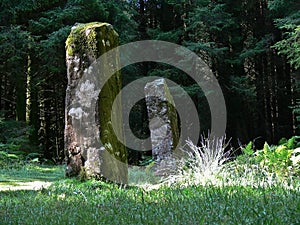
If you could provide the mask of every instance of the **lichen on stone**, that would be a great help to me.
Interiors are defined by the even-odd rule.
[[[65,135],[66,145],[66,155],[70,157],[68,161],[73,163],[68,164],[68,174],[76,174],[80,166],[86,167],[88,172],[93,176],[101,176],[107,174],[111,177],[115,177],[115,181],[126,182],[127,176],[127,168],[118,166],[116,162],[110,158],[112,157],[127,165],[127,156],[125,147],[117,138],[112,127],[112,106],[115,98],[122,88],[120,72],[116,72],[103,86],[101,90],[96,90],[94,83],[89,80],[81,82],[79,82],[85,73],[90,74],[94,71],[91,66],[96,59],[108,51],[118,46],[118,35],[110,24],[94,22],[86,24],[77,24],[72,28],[69,36],[66,42],[66,55],[68,75],[68,83],[66,101],[66,109],[70,109],[66,114],[66,131]],[[73,123],[77,122],[82,125],[87,121],[86,118],[95,118],[95,124],[85,124],[88,126],[84,130],[84,134],[77,134],[73,127]],[[104,59],[103,67],[108,68],[112,65],[119,66],[119,54],[114,57]],[[81,147],[80,157],[76,155],[76,161],[73,155],[69,153],[75,142]],[[117,108],[118,112],[117,121],[118,129],[122,129],[123,122],[121,113],[122,111],[120,104]],[[97,146],[93,143],[100,137],[102,144],[106,147],[106,151],[100,150],[102,146]],[[96,105],[91,103],[98,98],[95,111],[85,109]],[[86,116],[83,111],[91,112]],[[72,172],[72,165],[76,171]],[[73,119],[80,119],[80,121],[74,121]],[[76,87],[80,85],[78,89]]]
[[[68,115],[78,120],[81,119],[84,113],[85,112],[81,109],[83,108],[77,107],[79,108],[71,108],[68,113]]]
[[[81,84],[81,85],[79,89],[80,90],[76,92],[76,96],[79,100],[79,102],[82,106],[87,107],[91,107],[91,102],[95,99],[97,99],[99,94],[99,90],[95,90],[95,85],[88,80]]]

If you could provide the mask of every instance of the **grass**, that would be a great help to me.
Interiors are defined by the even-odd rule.
[[[108,183],[102,181],[90,180],[82,182],[78,179],[64,179],[64,166],[47,166],[32,164],[22,164],[0,169],[0,190],[2,185],[21,185],[27,182],[52,182],[52,186],[36,190],[12,190],[0,191],[0,224],[47,224],[51,225],[70,224],[183,224],[254,224],[296,224],[300,224],[300,184],[299,177],[292,176],[288,177],[281,177],[255,164],[250,163],[248,156],[226,162],[228,158],[224,150],[225,142],[218,140],[221,142],[203,142],[200,147],[193,146],[191,142],[188,146],[191,151],[188,158],[180,164],[178,170],[179,174],[173,174],[158,185],[158,179],[150,167],[139,168],[135,167],[129,167],[129,178],[132,185],[127,186]],[[207,154],[204,150],[208,146],[213,146],[211,154]]]
[[[0,190],[6,190],[31,189],[35,189],[39,188],[43,186],[50,186],[51,182],[59,180],[64,178],[63,166],[55,166],[31,164],[26,164],[15,164],[15,166],[9,167],[5,167],[0,169]]]
[[[162,187],[157,190],[146,191],[138,187],[121,188],[116,185],[93,180],[83,183],[73,179],[67,179],[55,183],[50,188],[37,191],[9,191],[0,193],[0,212],[1,224],[300,224],[300,208],[299,187],[292,190],[279,187],[266,188],[258,188],[234,186],[227,186],[219,187],[202,185],[185,187]]]
[[[5,184],[8,182],[16,182],[18,183],[23,182],[44,181],[56,181],[59,179],[64,179],[63,166],[55,166],[32,164],[25,164],[22,166],[18,166],[10,168],[1,168],[0,171],[0,186]]]
[[[158,189],[147,190],[143,188],[133,186],[125,187],[94,180],[82,182],[76,179],[62,179],[63,173],[63,168],[58,166],[49,166],[26,165],[25,168],[1,170],[1,179],[8,183],[10,174],[13,181],[32,181],[36,180],[49,181],[57,180],[49,188],[36,191],[29,190],[5,191],[0,191],[0,224],[104,224],[300,224],[300,185],[295,179],[288,187],[278,182],[270,186],[240,185],[225,183],[218,185],[193,185],[184,187],[177,184],[169,186],[163,186]],[[3,176],[3,172],[8,173]]]

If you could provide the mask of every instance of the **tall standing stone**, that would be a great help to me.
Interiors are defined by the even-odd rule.
[[[125,146],[117,139],[112,126],[112,120],[111,116],[113,103],[117,95],[121,89],[121,76],[120,72],[116,72],[105,84],[101,90],[96,90],[97,86],[95,80],[102,80],[94,77],[96,79],[82,80],[86,73],[90,73],[93,63],[102,55],[108,51],[118,46],[118,35],[114,30],[110,24],[94,22],[86,24],[78,24],[73,27],[69,36],[66,42],[66,52],[68,83],[66,94],[65,131],[65,150],[67,162],[66,176],[75,176],[79,175],[80,171],[85,171],[88,176],[99,177],[103,177],[119,183],[127,183],[127,156]],[[113,59],[113,65],[119,65],[119,55],[109,59],[104,55],[105,61],[101,67],[106,68],[110,67]],[[115,115],[118,121],[118,131],[122,136],[122,127],[121,102],[117,106],[118,115]],[[101,140],[103,147],[99,146]],[[100,76],[100,74],[96,74],[95,76]]]
[[[179,141],[179,132],[177,114],[175,107],[175,104],[165,80],[163,78],[152,81],[146,84],[145,89],[145,95],[149,121],[149,127],[151,136],[152,152],[155,161],[161,161],[171,156],[177,145]]]

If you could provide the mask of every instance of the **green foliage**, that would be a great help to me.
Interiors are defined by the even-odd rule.
[[[274,173],[281,177],[300,176],[300,161],[298,155],[300,143],[298,141],[300,137],[299,136],[295,136],[287,140],[287,139],[283,138],[279,141],[279,145],[270,146],[265,142],[263,149],[255,152],[252,147],[252,141],[246,147],[242,148],[242,151],[247,160],[249,160],[253,163],[258,165],[270,173]]]
[[[183,32],[182,29],[178,29],[164,32],[160,29],[158,28],[154,29],[149,29],[148,34],[155,39],[159,40],[166,41],[174,43],[178,43],[179,42]]]
[[[270,10],[274,13],[276,17],[275,22],[276,26],[281,30],[282,30],[283,34],[282,40],[276,42],[272,47],[278,50],[278,54],[282,54],[286,56],[291,65],[296,69],[300,68],[300,40],[299,42],[300,34],[300,16],[299,5],[296,1],[292,0],[274,0],[269,2],[269,6]]]
[[[24,122],[21,122],[13,120],[2,120],[0,123],[0,151],[2,155],[0,159],[0,166],[2,167],[9,166],[13,167],[22,164],[26,161],[28,163],[38,163],[36,164],[44,163],[51,164],[52,162],[44,158],[38,147],[31,142],[30,137],[33,129]]]
[[[253,102],[256,97],[256,88],[253,82],[250,77],[242,76],[232,76],[230,77],[231,87],[232,91],[236,93],[240,96],[242,95],[245,98],[251,99]]]
[[[242,152],[246,155],[251,156],[254,152],[253,147],[253,143],[251,140],[243,149],[242,147]]]
[[[29,152],[36,151],[37,147],[30,143],[30,138],[32,131],[32,127],[27,125],[25,122],[21,122],[13,120],[3,120],[0,124],[0,143],[5,144],[5,145],[7,149],[4,149],[9,151],[16,152],[17,150],[25,152]],[[2,150],[4,148],[2,146],[1,148]]]
[[[132,18],[136,15],[136,11],[129,5],[131,4],[125,4],[125,2],[119,3],[121,2],[114,0],[116,1],[100,1],[104,9],[107,16],[105,20],[103,20],[104,22],[108,22],[113,25],[115,30],[116,30],[120,37],[120,44],[122,44],[137,40],[138,33],[137,32],[137,22]],[[97,20],[100,22],[103,22],[101,21]]]
[[[225,4],[212,4],[208,1],[200,1],[191,10],[189,18],[186,20],[187,26],[187,31],[189,36],[188,40],[184,41],[184,45],[193,51],[197,53],[206,57],[205,54],[209,54],[209,56],[213,58],[216,57],[222,61],[227,53],[228,55],[228,36],[231,30],[236,26],[233,18],[231,14],[226,11]]]
[[[10,121],[1,120],[0,123],[0,168],[14,166],[18,165],[21,161],[21,160],[25,159],[26,151],[33,150],[28,148],[29,146],[29,139],[30,128],[25,123],[12,120]]]
[[[11,143],[7,144],[0,143],[0,151],[12,152],[16,152],[20,149],[20,145],[16,145]]]
[[[277,49],[279,54],[285,54],[287,58],[291,65],[296,69],[300,68],[300,40],[299,42],[300,36],[300,25],[299,25],[295,28],[290,28],[288,32],[285,32],[284,39],[276,43],[273,47]],[[281,29],[287,28],[286,27],[286,26],[281,27]]]
[[[248,39],[245,40],[245,47],[241,53],[240,52],[239,59],[241,60],[245,60],[245,59],[254,57],[266,52],[268,49],[268,43],[269,43],[271,38],[272,38],[270,34],[268,34],[266,35],[260,39],[251,36],[246,38]]]
[[[281,145],[275,148],[275,147],[271,148],[266,142],[263,149],[263,150],[257,152],[257,159],[262,167],[266,167],[270,172],[274,172],[276,173],[284,176],[288,174],[288,170],[291,165],[291,161],[290,160],[293,150],[288,149],[285,145]]]
[[[19,163],[20,161],[20,157],[15,154],[7,153],[6,151],[2,151],[1,149],[0,154],[0,168],[11,167],[11,166]]]

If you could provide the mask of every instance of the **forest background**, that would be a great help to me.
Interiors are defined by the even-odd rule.
[[[226,134],[234,147],[252,140],[256,148],[262,148],[264,142],[276,143],[283,137],[288,138],[299,133],[300,117],[300,9],[300,2],[295,0],[219,0],[106,0],[0,0],[0,125],[0,148],[4,145],[27,152],[37,152],[47,159],[57,163],[64,162],[64,134],[65,93],[67,82],[65,55],[65,42],[74,24],[97,21],[111,23],[118,33],[121,44],[147,39],[169,41],[186,47],[198,54],[210,67],[220,83],[226,102],[228,119]],[[210,127],[210,113],[205,94],[201,90],[188,76],[181,71],[166,65],[148,62],[132,65],[122,69],[123,86],[141,77],[154,75],[168,78],[181,85],[192,98],[198,110],[202,132],[206,134]],[[146,106],[144,101],[140,101],[132,108],[130,119],[131,128],[138,137],[145,138],[149,135]],[[137,164],[140,157],[139,153],[129,150],[129,163]]]

